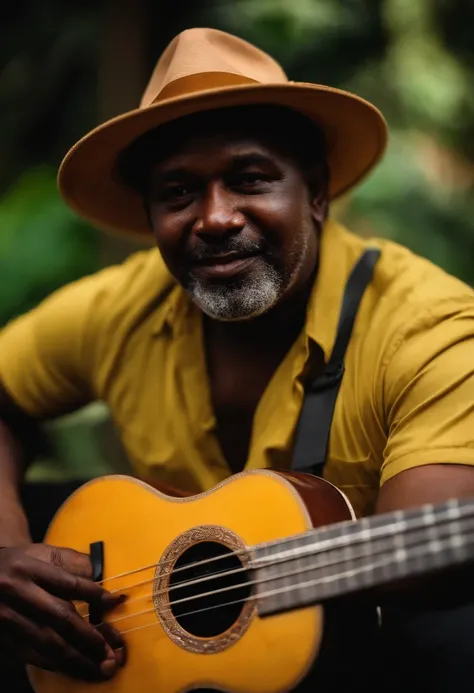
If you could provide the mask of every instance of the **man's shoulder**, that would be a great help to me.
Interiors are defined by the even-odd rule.
[[[401,314],[416,313],[421,310],[426,312],[437,313],[470,307],[474,307],[474,290],[465,283],[425,258],[413,252],[406,247],[387,239],[377,239],[373,241],[379,246],[382,252],[374,280],[374,286],[382,299]]]
[[[445,313],[451,314],[457,310],[470,309],[474,310],[474,290],[462,281],[427,259],[415,253],[407,247],[389,239],[373,236],[361,237],[341,225],[333,223],[333,228],[336,232],[337,243],[343,245],[347,276],[358,259],[367,248],[378,247],[381,251],[368,292],[371,297],[370,304],[377,313],[386,312],[386,317],[392,325],[398,322],[407,323],[411,316],[415,316],[421,312],[441,315]],[[337,250],[333,246],[332,253]]]
[[[101,319],[111,320],[115,316],[123,317],[127,314],[136,315],[148,310],[152,304],[157,308],[160,304],[160,299],[165,297],[175,282],[169,273],[159,252],[155,249],[138,251],[119,264],[112,265],[79,280],[67,286],[62,290],[77,297],[78,302],[85,304],[89,312]]]
[[[363,332],[371,338],[360,343],[373,352],[370,356],[373,361],[385,366],[400,352],[410,354],[410,360],[417,364],[419,356],[425,362],[452,345],[474,336],[474,292],[471,287],[422,256],[391,240],[373,239],[362,240],[363,247],[377,245],[382,251],[372,280]],[[408,374],[409,369],[405,362]]]
[[[382,251],[365,296],[357,329],[363,338],[357,342],[366,350],[372,350],[370,357],[380,363],[387,363],[402,345],[414,344],[416,340],[422,339],[425,352],[427,348],[426,338],[434,351],[441,350],[456,341],[474,335],[474,290],[465,283],[425,258],[396,242],[378,237],[361,237],[342,227],[342,236],[338,237],[344,245],[348,273],[365,249],[376,246]]]
[[[162,289],[174,283],[158,250],[153,248],[133,253],[121,263],[109,266],[93,274],[87,279],[96,286],[98,291],[102,291],[104,295],[110,295],[114,302],[136,303],[138,295],[142,297],[141,301],[146,301],[150,296],[154,296]],[[127,291],[123,291],[126,286]]]
[[[56,334],[62,330],[70,331],[72,325],[76,331],[86,336],[85,338],[95,343],[103,338],[106,343],[114,344],[122,342],[130,332],[148,318],[153,318],[162,308],[166,309],[166,298],[176,283],[169,273],[158,250],[150,249],[134,253],[121,263],[109,266],[66,285],[54,292],[35,309],[12,324],[9,329],[18,329],[14,326],[19,322],[29,325],[45,325]]]

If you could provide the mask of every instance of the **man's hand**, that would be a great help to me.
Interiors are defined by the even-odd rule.
[[[84,601],[104,611],[122,602],[124,597],[110,593],[91,580],[92,568],[88,555],[68,549],[58,548],[42,544],[30,544],[25,546],[0,548],[0,650],[9,652],[12,656],[21,657],[24,662],[53,671],[60,671],[76,678],[87,680],[109,679],[124,662],[124,643],[120,635],[108,625],[101,626],[101,632],[78,614],[71,600]]]

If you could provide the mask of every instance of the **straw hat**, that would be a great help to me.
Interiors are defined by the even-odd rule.
[[[216,108],[250,104],[272,104],[290,107],[308,116],[318,124],[324,134],[331,177],[330,196],[334,199],[355,185],[377,162],[385,149],[387,136],[386,125],[382,115],[373,105],[359,97],[327,86],[289,81],[279,64],[264,52],[238,37],[211,28],[194,28],[181,33],[172,40],[159,59],[138,108],[114,118],[97,127],[73,146],[64,159],[59,170],[58,181],[60,192],[71,208],[99,228],[135,234],[150,234],[141,196],[123,183],[117,173],[117,160],[122,151],[143,134],[161,125],[186,115]]]

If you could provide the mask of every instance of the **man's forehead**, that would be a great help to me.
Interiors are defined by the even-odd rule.
[[[190,115],[160,126],[142,136],[122,156],[120,164],[121,174],[131,187],[141,191],[146,190],[148,177],[153,169],[180,165],[178,158],[183,157],[206,160],[218,156],[237,156],[230,151],[235,147],[242,148],[247,145],[262,154],[271,157],[276,163],[279,158],[295,163],[299,167],[305,168],[324,161],[325,155],[322,135],[316,124],[301,114],[287,108],[271,106],[244,106],[204,111]]]
[[[278,110],[259,107],[237,107],[201,112],[175,121],[160,128],[157,132],[154,150],[150,153],[157,163],[176,157],[185,152],[208,150],[220,147],[229,151],[233,148],[248,146],[271,154],[284,147],[285,140],[294,138],[297,133],[288,132],[288,128],[281,127],[277,116],[271,119],[270,115],[278,116]]]
[[[217,163],[242,165],[263,164],[272,161],[275,157],[276,153],[269,143],[262,137],[233,133],[209,134],[207,136],[194,134],[185,140],[177,141],[173,147],[168,143],[167,152],[157,151],[153,166],[155,170],[164,173],[176,169],[184,168],[193,163],[196,159],[203,162],[212,160]]]

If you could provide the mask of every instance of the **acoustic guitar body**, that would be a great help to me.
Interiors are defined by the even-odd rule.
[[[263,617],[258,612],[258,593],[245,567],[252,558],[251,547],[304,532],[312,528],[354,518],[346,497],[332,485],[309,475],[255,470],[236,475],[209,492],[184,498],[166,496],[149,485],[125,476],[109,476],[91,481],[74,493],[56,514],[47,534],[46,543],[89,553],[91,543],[102,541],[104,548],[104,585],[108,590],[127,593],[127,601],[106,615],[106,620],[123,633],[127,646],[127,663],[110,682],[86,683],[32,667],[28,671],[34,690],[39,693],[175,693],[199,689],[210,689],[239,693],[273,693],[292,690],[303,680],[317,657],[322,638],[323,616],[321,606],[312,606]],[[88,605],[78,604],[78,611],[87,618]],[[186,580],[195,584],[178,586]]]

